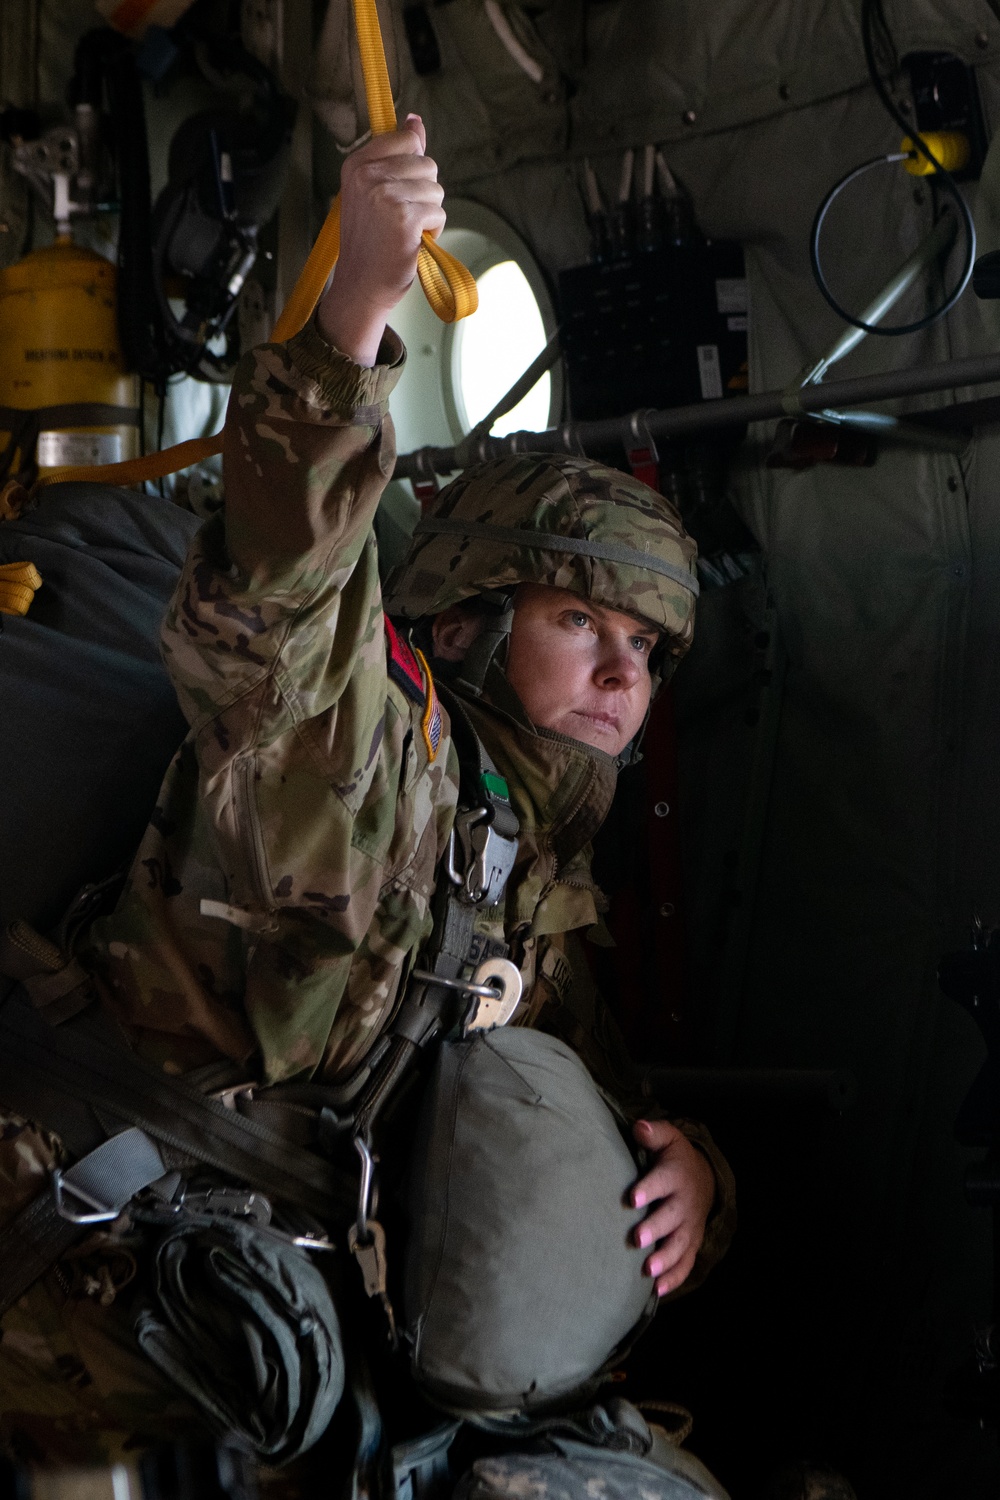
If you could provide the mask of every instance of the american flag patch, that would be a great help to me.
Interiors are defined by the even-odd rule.
[[[418,649],[417,654],[424,672],[428,687],[426,706],[421,723],[421,729],[430,762],[435,760],[440,745],[443,729],[441,712],[430,669],[422,653]]]

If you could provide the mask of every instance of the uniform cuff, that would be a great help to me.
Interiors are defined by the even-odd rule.
[[[405,349],[399,336],[387,327],[380,344],[375,365],[371,368],[362,367],[327,341],[319,332],[314,314],[300,332],[289,339],[286,346],[290,357],[298,371],[318,387],[326,403],[340,416],[350,418],[359,408],[376,406],[384,410],[405,362]]]

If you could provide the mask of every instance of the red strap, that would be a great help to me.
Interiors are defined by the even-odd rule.
[[[651,446],[626,449],[629,466],[634,477],[651,488],[658,491],[659,487],[659,460],[656,448]]]
[[[432,475],[424,478],[415,478],[411,480],[414,495],[420,504],[421,510],[423,514],[441,491],[436,476]]]

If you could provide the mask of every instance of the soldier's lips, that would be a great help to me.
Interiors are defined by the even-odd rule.
[[[621,720],[618,716],[604,712],[596,713],[578,710],[574,714],[592,725],[599,731],[611,735],[618,735],[620,731]]]

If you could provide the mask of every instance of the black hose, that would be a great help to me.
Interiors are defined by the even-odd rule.
[[[913,142],[915,149],[931,163],[934,169],[932,184],[940,184],[954,200],[960,216],[965,238],[965,253],[961,272],[955,285],[938,307],[922,317],[909,323],[885,326],[866,322],[844,309],[831,291],[822,268],[819,252],[819,240],[827,213],[842,190],[851,182],[874,167],[902,159],[898,153],[888,153],[851,170],[834,185],[817,210],[810,238],[810,256],[813,273],[820,291],[831,308],[847,323],[866,332],[882,336],[899,336],[921,331],[942,317],[957,303],[972,277],[976,253],[976,233],[972,215],[958,185],[922,140],[915,123],[911,124],[898,109],[884,85],[875,55],[873,36],[873,23],[877,17],[885,36],[889,36],[880,0],[863,0],[861,15],[861,34],[869,77],[879,99],[892,119]]]
[[[77,71],[84,79],[98,68],[106,79],[110,111],[117,150],[121,207],[119,233],[117,307],[119,337],[127,365],[160,390],[169,372],[153,277],[151,223],[151,196],[147,137],[142,87],[130,42],[108,28],[87,34],[77,52]]]

